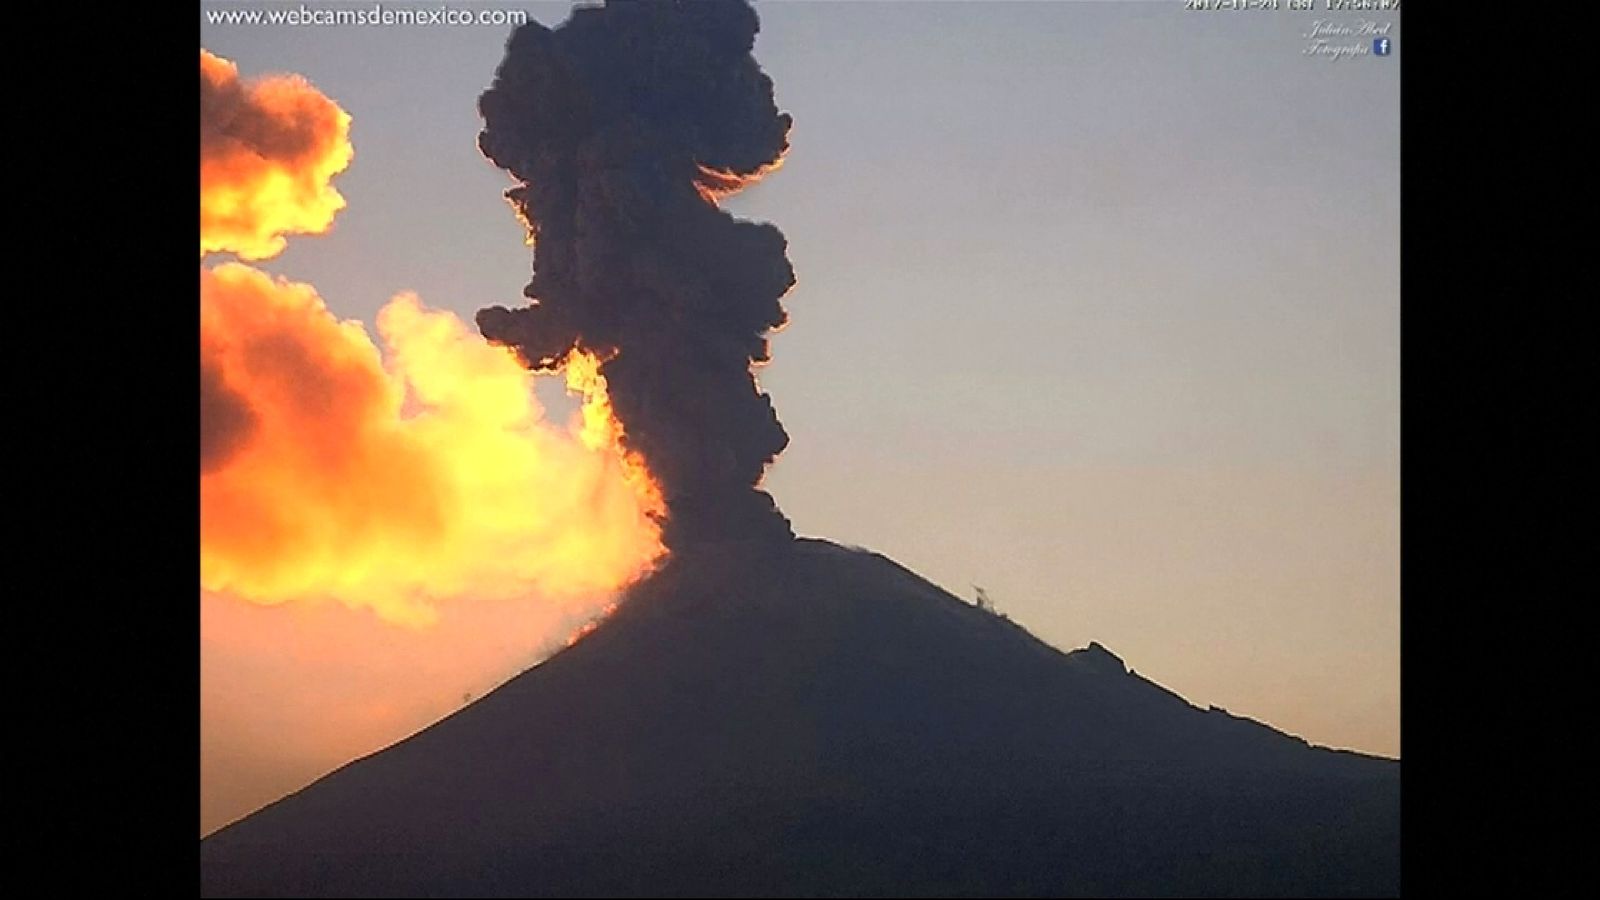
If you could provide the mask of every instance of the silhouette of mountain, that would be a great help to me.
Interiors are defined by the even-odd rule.
[[[975,608],[879,555],[812,539],[781,545],[724,546],[680,554],[593,633],[445,720],[335,773],[201,841],[202,893],[208,896],[1255,895],[1395,895],[1399,887],[1399,762],[1318,747],[1219,709],[1201,710],[1135,673],[1100,644],[1063,654],[1000,616]]]

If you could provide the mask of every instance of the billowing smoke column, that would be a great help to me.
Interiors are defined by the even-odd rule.
[[[476,320],[485,338],[515,348],[526,367],[551,371],[586,353],[599,358],[626,448],[643,457],[668,506],[663,538],[672,549],[709,541],[792,539],[790,524],[759,485],[766,468],[789,440],[751,369],[770,358],[766,333],[787,323],[780,300],[794,282],[783,235],[770,224],[741,221],[717,208],[716,198],[734,192],[781,164],[791,120],[775,107],[771,83],[750,54],[759,25],[755,12],[742,0],[666,1],[579,8],[554,31],[531,21],[513,34],[492,85],[480,98],[482,153],[522,183],[506,193],[527,226],[536,257],[526,307],[481,309]]]

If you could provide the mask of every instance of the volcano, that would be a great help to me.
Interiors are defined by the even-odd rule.
[[[632,589],[616,613],[580,640],[471,705],[381,752],[358,760],[200,842],[203,896],[517,896],[1396,895],[1399,890],[1399,762],[1320,747],[1220,709],[1200,709],[1134,672],[1099,643],[1063,654],[994,612],[972,606],[878,554],[801,538],[790,542],[708,545],[677,553],[661,571]]]

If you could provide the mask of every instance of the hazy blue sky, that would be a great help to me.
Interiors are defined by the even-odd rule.
[[[1313,19],[1358,23],[1356,14],[1184,11],[1182,2],[778,2],[758,4],[764,26],[755,51],[796,123],[785,168],[725,205],[784,230],[799,282],[786,301],[792,320],[761,376],[793,440],[767,481],[799,532],[872,547],[964,596],[978,583],[1012,617],[1063,649],[1099,639],[1138,670],[1193,700],[1265,720],[1319,743],[1398,754],[1399,17],[1388,16],[1395,53],[1335,61],[1304,54]],[[202,27],[202,45],[252,74],[302,73],[353,115],[354,164],[334,183],[350,202],[327,237],[298,241],[261,267],[315,284],[336,313],[365,320],[400,289],[468,317],[484,304],[517,304],[531,264],[520,227],[499,195],[509,179],[477,154],[475,101],[500,59],[505,28]],[[507,3],[550,25],[564,19],[567,5]]]

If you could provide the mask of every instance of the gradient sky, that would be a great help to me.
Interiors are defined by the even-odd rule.
[[[1391,15],[1394,55],[1332,61],[1303,54],[1313,19],[1357,23],[1358,14],[1184,11],[1182,2],[1122,2],[763,2],[756,54],[796,124],[784,169],[724,205],[741,216],[774,221],[787,235],[799,283],[786,300],[792,319],[761,376],[793,441],[766,482],[798,532],[876,549],[964,597],[981,584],[1003,612],[1062,649],[1100,640],[1140,672],[1203,706],[1213,703],[1323,744],[1399,755],[1399,19]],[[401,289],[468,317],[485,304],[519,304],[531,257],[501,192],[510,180],[477,154],[475,101],[500,59],[506,28],[202,26],[201,43],[250,75],[301,73],[353,115],[354,164],[334,182],[350,203],[327,236],[296,240],[261,268],[313,283],[337,314],[367,321]],[[565,18],[567,4],[481,4],[527,10],[547,25]]]

